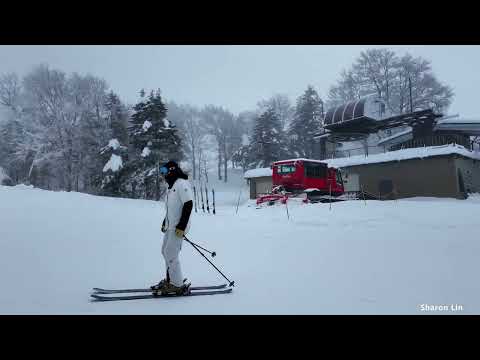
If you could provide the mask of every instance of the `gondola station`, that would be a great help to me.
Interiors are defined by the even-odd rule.
[[[469,193],[480,193],[480,153],[478,148],[474,148],[472,138],[480,135],[480,119],[463,119],[458,116],[446,116],[428,109],[397,115],[388,112],[384,102],[376,96],[368,96],[328,110],[324,119],[324,127],[315,138],[315,159],[281,159],[271,164],[270,168],[255,169],[245,172],[244,177],[250,184],[250,199],[257,199],[257,203],[279,201],[286,202],[289,197],[303,196],[304,202],[327,201],[360,198],[385,200],[419,196],[436,197],[467,198]],[[365,145],[363,154],[352,155],[341,150],[344,145],[353,142],[366,143],[369,136],[387,130],[393,132],[391,136],[380,138],[373,148]]]

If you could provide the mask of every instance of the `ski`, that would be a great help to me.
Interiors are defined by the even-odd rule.
[[[148,288],[128,289],[109,289],[97,288],[93,288],[93,289],[96,294],[106,294],[129,293],[133,293],[152,292],[152,289]],[[223,285],[205,286],[194,286],[190,287],[190,289],[195,291],[202,290],[210,290],[223,289],[227,287],[227,284],[221,284]]]
[[[195,296],[208,295],[212,295],[232,293],[232,289],[230,288],[228,289],[219,290],[199,291],[193,291],[189,293],[181,295],[172,294],[158,295],[156,296],[151,294],[149,295],[141,295],[119,296],[106,296],[95,294],[90,295],[92,296],[94,302],[114,301],[121,300],[127,300],[150,299],[162,298],[181,297]]]

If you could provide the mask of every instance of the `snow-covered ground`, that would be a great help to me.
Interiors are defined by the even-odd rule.
[[[289,219],[284,205],[256,209],[254,202],[247,200],[248,190],[238,175],[232,185],[217,183],[217,214],[194,213],[190,239],[218,253],[213,262],[236,284],[232,294],[213,296],[100,303],[91,303],[89,295],[92,287],[118,288],[147,286],[159,280],[164,274],[164,264],[161,255],[161,221],[164,215],[162,202],[98,197],[79,193],[51,192],[20,185],[15,187],[0,186],[0,314],[459,314],[476,314],[480,313],[478,216],[480,208],[480,196],[473,196],[467,200],[419,198],[380,202],[372,201],[353,201],[328,204],[305,204],[288,202]],[[196,285],[224,283],[223,279],[188,243],[184,243],[181,259],[185,276]],[[421,304],[436,305],[462,305],[463,311],[421,312]],[[239,188],[243,190],[241,203],[237,215],[235,209]]]

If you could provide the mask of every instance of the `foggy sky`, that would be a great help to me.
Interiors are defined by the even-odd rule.
[[[349,68],[361,51],[370,48],[386,47],[401,55],[408,52],[414,56],[421,56],[432,62],[433,71],[440,81],[451,86],[455,94],[449,113],[468,118],[480,118],[479,99],[477,87],[480,82],[480,71],[476,70],[480,62],[480,46],[377,46],[373,45],[337,46],[318,45],[314,46],[267,46],[263,45],[241,46],[189,46],[108,46],[104,45],[86,46],[49,46],[43,45],[23,46],[0,46],[0,74],[13,71],[22,76],[36,65],[44,63],[67,73],[76,72],[83,74],[89,73],[105,79],[112,90],[124,101],[132,105],[137,101],[140,88],[148,90],[160,88],[165,99],[174,101],[179,104],[187,103],[201,107],[208,104],[222,106],[235,113],[254,109],[258,101],[277,93],[288,94],[293,103],[309,84],[314,86],[322,98],[326,99],[330,86],[335,83],[343,69]]]

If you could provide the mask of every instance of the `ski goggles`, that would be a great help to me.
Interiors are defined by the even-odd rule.
[[[175,170],[175,167],[173,167],[167,168],[166,166],[162,166],[161,168],[160,166],[160,170],[159,168],[161,174],[164,175],[168,174],[168,172]]]

